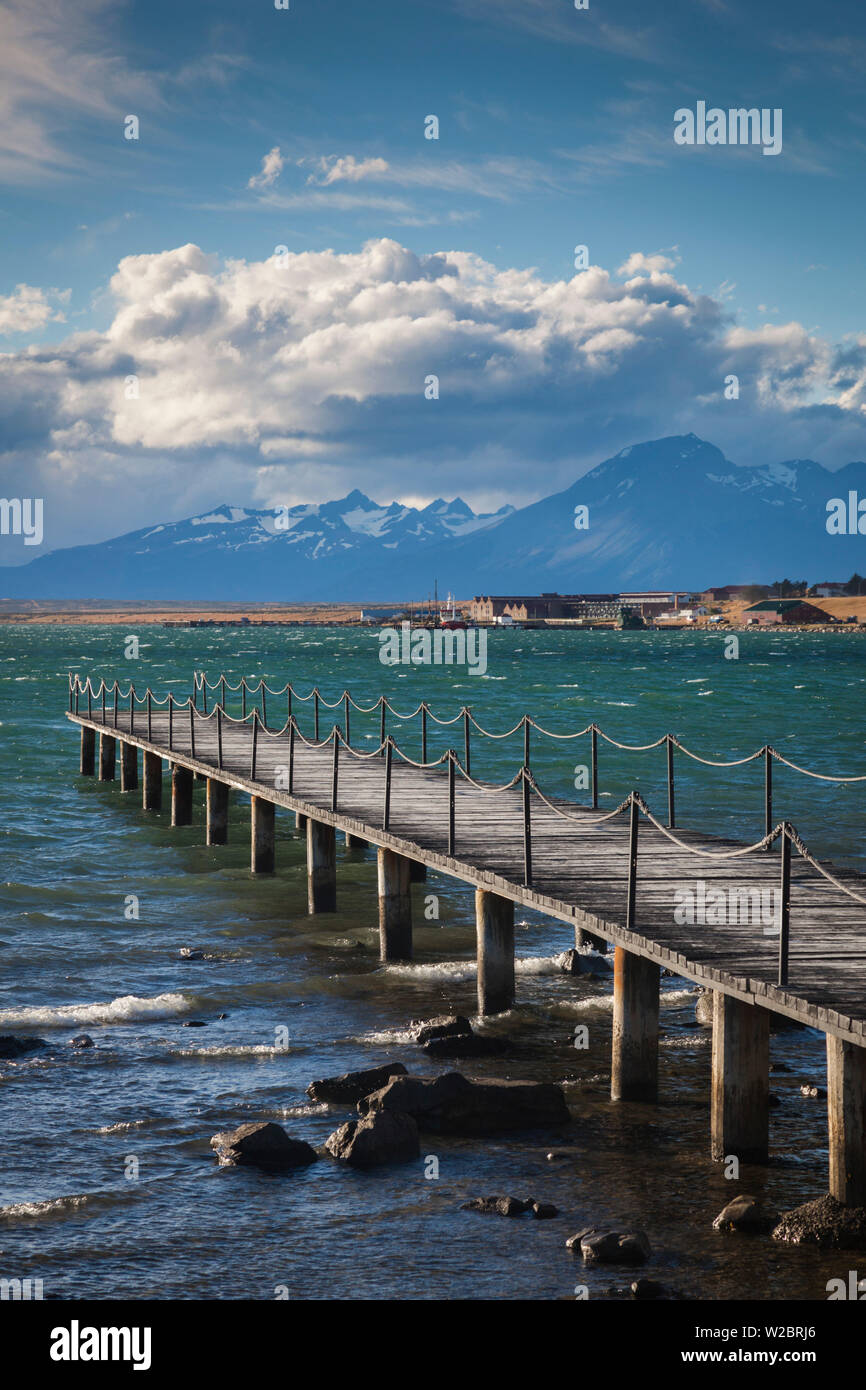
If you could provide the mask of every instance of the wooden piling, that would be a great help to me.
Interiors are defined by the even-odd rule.
[[[769,1136],[769,1060],[770,1016],[766,1010],[716,990],[713,995],[712,1069],[711,1088],[711,1155],[714,1160],[721,1161],[733,1156],[746,1163],[765,1164],[768,1160]]]
[[[336,852],[334,827],[307,817],[308,910],[312,914],[336,911]]]
[[[362,837],[347,831],[345,834],[345,845],[347,850],[355,850],[362,849],[366,843]]]
[[[171,820],[172,826],[185,826],[191,824],[192,820],[193,790],[193,774],[191,770],[174,762],[172,766],[172,787]]]
[[[121,791],[126,792],[136,790],[139,784],[138,773],[138,749],[136,745],[128,742],[121,742],[120,751]]]
[[[275,810],[274,803],[259,796],[251,796],[251,871],[256,874],[273,873],[275,866]]]
[[[656,1101],[658,1092],[658,1048],[660,968],[656,963],[616,945],[614,960],[614,995],[611,1096],[613,1101]]]
[[[300,812],[296,812],[295,819],[295,824],[297,832],[305,832],[306,830],[308,818]]]
[[[486,889],[477,888],[475,895],[477,943],[477,979],[478,1011],[481,1016],[487,1016],[505,1011],[513,1005],[515,994],[514,947],[514,905],[512,901]]]
[[[382,961],[405,961],[412,959],[411,873],[411,860],[387,848],[380,847],[377,852],[378,903],[379,913],[380,957]]]
[[[80,775],[92,777],[95,773],[95,753],[96,743],[95,730],[82,724],[81,728],[80,751]]]
[[[113,736],[100,732],[99,739],[99,781],[110,781],[115,779],[116,753],[116,740]]]
[[[206,841],[208,845],[222,845],[228,842],[228,820],[229,788],[227,784],[214,778],[208,778],[206,790]]]
[[[606,954],[608,949],[608,943],[602,938],[584,928],[579,927],[575,927],[575,947],[577,950],[588,948],[602,954]]]
[[[829,1140],[829,1191],[839,1201],[849,1207],[866,1207],[866,1047],[827,1034],[827,1077]]]
[[[159,811],[162,806],[162,795],[163,777],[162,758],[160,754],[145,750],[143,754],[143,787],[142,806],[145,811]]]
[[[410,863],[410,882],[427,882],[427,865],[419,861],[413,860]]]

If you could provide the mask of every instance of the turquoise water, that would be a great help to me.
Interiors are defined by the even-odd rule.
[[[610,986],[559,974],[554,958],[572,944],[564,925],[518,913],[518,1002],[513,1012],[486,1025],[515,1043],[509,1059],[465,1064],[466,1072],[564,1081],[575,1120],[568,1133],[486,1141],[426,1139],[421,1148],[440,1159],[440,1178],[427,1180],[423,1162],[359,1175],[325,1160],[298,1174],[276,1177],[216,1167],[209,1136],[248,1119],[271,1118],[317,1145],[346,1117],[308,1104],[303,1090],[312,1078],[396,1058],[422,1076],[438,1070],[408,1041],[407,1022],[445,1010],[474,1013],[474,922],[471,890],[436,874],[413,891],[439,898],[439,921],[416,914],[416,960],[383,968],[377,960],[375,861],[370,851],[339,849],[339,912],[310,920],[306,912],[304,852],[289,816],[278,816],[277,874],[251,880],[245,800],[232,796],[229,846],[207,849],[199,787],[193,827],[172,831],[167,814],[142,816],[138,795],[77,777],[78,734],[64,718],[68,670],[187,696],[194,668],[339,696],[346,684],[362,704],[386,692],[401,710],[423,700],[446,717],[468,702],[481,723],[499,732],[528,710],[560,732],[596,721],[620,742],[646,742],[669,730],[707,758],[738,758],[769,741],[794,762],[839,775],[866,772],[864,637],[852,634],[744,634],[737,662],[724,658],[725,638],[690,634],[490,632],[486,676],[450,668],[386,668],[379,663],[377,634],[359,629],[186,630],[105,626],[8,627],[0,630],[0,736],[4,755],[0,1031],[44,1037],[50,1047],[18,1062],[0,1062],[5,1139],[0,1189],[0,1277],[42,1278],[47,1297],[272,1298],[280,1285],[296,1298],[568,1297],[578,1282],[604,1298],[612,1274],[584,1271],[563,1246],[581,1224],[636,1223],[647,1229],[657,1253],[648,1273],[698,1298],[823,1298],[827,1278],[845,1275],[850,1261],[753,1241],[735,1246],[709,1229],[712,1218],[734,1191],[708,1156],[708,1031],[694,1026],[694,990],[688,981],[664,980],[661,1105],[613,1107],[608,1103]],[[737,1190],[762,1190],[782,1209],[827,1189],[823,1103],[799,1096],[801,1082],[823,1083],[823,1039],[807,1030],[775,1037],[772,1130],[774,1161],[767,1170],[746,1170]],[[864,868],[863,788],[818,782],[775,768],[776,818],[790,818],[817,852]],[[678,823],[758,838],[763,828],[762,765],[718,771],[677,759]],[[631,755],[600,745],[600,804],[613,806],[633,785],[664,811],[664,750]],[[459,1211],[462,1200],[497,1190],[554,1201],[563,1215],[552,1222],[503,1221]],[[589,744],[533,741],[532,767],[545,790],[574,797],[575,768],[589,762]],[[506,743],[473,743],[473,774],[501,778],[523,760],[520,735]],[[352,715],[353,743],[376,746],[379,719]],[[433,736],[429,755],[460,741],[459,725]],[[570,1045],[578,1020],[591,1028],[588,1053]],[[418,757],[418,731],[388,727]],[[97,1047],[71,1052],[67,1040],[86,1030]],[[124,638],[139,635],[141,659],[124,659]],[[182,946],[204,951],[203,961],[181,961]],[[289,1030],[288,1052],[274,1047],[279,1029]]]

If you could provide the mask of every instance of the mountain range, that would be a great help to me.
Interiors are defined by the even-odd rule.
[[[195,517],[141,529],[102,543],[56,550],[25,565],[0,569],[0,598],[176,600],[189,601],[398,601],[425,596],[437,584],[464,598],[475,593],[601,592],[643,588],[703,588],[728,583],[767,582],[778,578],[841,579],[866,568],[866,536],[827,534],[827,505],[831,498],[866,497],[866,464],[855,461],[834,472],[809,459],[747,467],[732,465],[716,447],[691,433],[632,445],[592,469],[567,489],[519,509],[507,506],[492,514],[475,514],[460,497],[415,508],[395,502],[382,506],[356,490],[338,501],[265,511],[224,504]],[[576,529],[577,508],[587,508],[587,529]]]

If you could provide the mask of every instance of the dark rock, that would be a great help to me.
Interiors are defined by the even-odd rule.
[[[607,960],[595,954],[586,953],[576,949],[570,949],[564,953],[560,961],[560,969],[565,973],[571,975],[591,975],[610,974],[612,967]]]
[[[512,1217],[528,1212],[534,1205],[532,1199],[520,1199],[510,1196],[490,1196],[471,1200],[461,1205],[461,1210],[470,1210],[485,1214],[491,1214]]]
[[[84,1049],[94,1047],[94,1041],[89,1035],[84,1034],[74,1036],[69,1042],[70,1046],[77,1049]]]
[[[773,1093],[769,1093],[767,1100],[768,1108],[778,1108],[782,1103],[781,1098],[777,1095]]]
[[[376,1111],[357,1120],[349,1121],[332,1134],[326,1142],[326,1149],[334,1158],[356,1167],[370,1167],[392,1162],[408,1161],[420,1157],[418,1128],[413,1118],[404,1112]]]
[[[424,1044],[435,1039],[465,1035],[472,1035],[472,1028],[469,1019],[462,1016],[440,1016],[425,1022],[414,1021],[409,1027],[415,1031],[415,1041],[419,1044]]]
[[[275,1170],[281,1170],[307,1166],[318,1160],[317,1152],[306,1142],[292,1139],[281,1126],[271,1122],[254,1122],[244,1124],[233,1131],[221,1132],[212,1137],[211,1145],[216,1151],[221,1166],[248,1165]]]
[[[655,1281],[641,1278],[632,1282],[630,1286],[631,1295],[636,1299],[645,1300],[664,1298],[667,1292],[663,1285]]]
[[[717,1230],[767,1232],[775,1226],[779,1216],[765,1207],[761,1201],[747,1194],[740,1194],[731,1200],[713,1221],[713,1228]]]
[[[182,1026],[185,1028],[198,1028],[207,1026],[206,1021],[198,1020],[190,1020],[183,1022]]]
[[[185,947],[180,949],[179,956],[181,960],[195,961],[204,960],[204,955],[203,951],[196,949]]]
[[[567,1123],[570,1118],[562,1090],[555,1084],[512,1081],[470,1081],[457,1072],[450,1072],[431,1080],[405,1076],[395,1078],[388,1085],[358,1103],[360,1114],[382,1111],[410,1114],[422,1131],[468,1135],[476,1135]]]
[[[847,1250],[866,1250],[866,1207],[847,1207],[828,1194],[783,1214],[772,1232],[773,1239],[784,1242]]]
[[[553,1219],[559,1215],[559,1211],[554,1204],[534,1201],[532,1203],[532,1211],[535,1218],[540,1220]]]
[[[570,1156],[567,1153],[558,1151],[549,1151],[546,1155],[547,1161],[552,1162],[564,1160]]]
[[[13,1035],[0,1035],[0,1059],[14,1059],[18,1057],[47,1046],[46,1042],[40,1038],[30,1037],[17,1037]]]
[[[590,1263],[611,1263],[644,1264],[651,1254],[651,1248],[646,1235],[642,1231],[626,1232],[605,1232],[592,1227],[583,1229],[566,1242],[567,1248],[574,1250],[579,1249],[585,1262]]]
[[[826,1098],[827,1093],[825,1088],[821,1087],[805,1084],[800,1086],[800,1094],[805,1097],[810,1098]]]
[[[333,1077],[311,1082],[306,1089],[307,1094],[313,1101],[350,1105],[355,1105],[372,1092],[386,1086],[391,1077],[407,1074],[405,1066],[396,1062],[373,1068],[346,1073]]]
[[[433,1057],[478,1057],[501,1055],[509,1050],[511,1045],[508,1039],[471,1033],[435,1038],[424,1044],[424,1052]]]

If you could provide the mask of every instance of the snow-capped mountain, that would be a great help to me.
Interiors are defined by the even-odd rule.
[[[271,601],[312,600],[393,601],[426,595],[435,582],[465,597],[475,593],[593,592],[643,588],[692,587],[788,578],[843,579],[866,571],[866,536],[827,533],[827,505],[831,498],[866,500],[866,464],[857,461],[833,473],[812,460],[795,460],[750,468],[734,466],[716,447],[689,433],[630,446],[588,472],[567,489],[516,511],[508,506],[493,514],[477,515],[460,499],[435,501],[421,509],[394,502],[381,506],[357,490],[335,502],[264,511],[225,505],[189,519],[136,531],[105,543],[54,552],[27,565],[0,571],[0,597]],[[578,506],[588,510],[587,529],[575,528]]]

